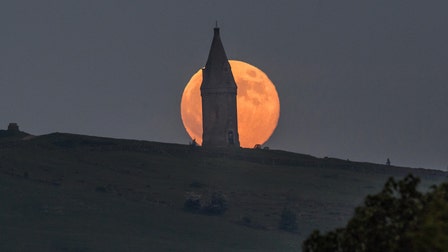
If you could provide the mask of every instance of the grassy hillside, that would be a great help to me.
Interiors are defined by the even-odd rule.
[[[273,150],[208,150],[182,145],[114,139],[55,133],[24,140],[11,138],[0,140],[0,245],[0,251],[152,251],[159,250],[182,251],[248,251],[298,251],[302,240],[314,229],[326,230],[341,226],[350,218],[353,210],[367,194],[377,192],[389,176],[402,177],[411,172],[423,179],[422,187],[446,181],[446,173],[440,171],[394,167],[327,158],[320,159],[305,155]],[[187,194],[192,193],[206,197],[214,192],[221,192],[227,198],[228,210],[223,216],[211,216],[186,212],[183,207]],[[283,207],[291,208],[297,215],[299,228],[298,233],[290,233],[277,229]]]

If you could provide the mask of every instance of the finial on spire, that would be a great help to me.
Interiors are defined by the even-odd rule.
[[[214,31],[215,35],[219,35],[219,31],[218,22],[216,19],[215,24]]]

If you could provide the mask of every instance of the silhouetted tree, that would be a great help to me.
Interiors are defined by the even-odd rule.
[[[392,177],[388,180],[380,193],[367,196],[363,205],[355,209],[355,214],[345,227],[325,234],[315,231],[304,241],[302,247],[304,252],[331,251],[448,251],[448,183],[437,186],[433,186],[430,192],[423,194],[416,189],[420,180],[410,174],[402,180],[397,182]]]

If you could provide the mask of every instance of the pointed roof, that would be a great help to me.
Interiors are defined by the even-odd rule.
[[[205,68],[207,68],[222,67],[223,63],[228,62],[228,59],[225,52],[220,36],[220,30],[217,26],[214,29],[214,35],[206,64]]]
[[[236,90],[236,86],[229,62],[227,57],[220,37],[219,28],[215,26],[214,30],[214,34],[211,46],[206,64],[203,70],[203,81],[201,85],[201,90],[213,88],[230,88]]]

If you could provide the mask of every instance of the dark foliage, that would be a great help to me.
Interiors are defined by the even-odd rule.
[[[297,232],[298,228],[297,219],[296,215],[291,209],[284,207],[281,214],[281,218],[279,222],[279,229],[290,232]]]
[[[184,208],[186,211],[205,214],[210,215],[222,215],[228,208],[227,201],[225,197],[222,193],[218,192],[213,192],[209,199],[204,200],[200,194],[192,193],[188,194],[184,203]]]
[[[204,213],[212,215],[219,215],[224,214],[224,212],[228,209],[226,197],[223,194],[218,192],[214,192],[211,197],[208,203],[203,209]]]
[[[348,223],[346,227],[324,234],[314,231],[304,242],[302,246],[304,252],[331,251],[448,251],[448,183],[433,187],[426,195],[416,190],[420,180],[412,175],[409,175],[402,180],[397,182],[392,177],[388,180],[380,193],[367,196],[363,205],[355,209],[354,217]]]
[[[199,194],[191,193],[189,194],[188,194],[184,203],[184,210],[190,212],[200,212],[201,210],[201,197]]]

